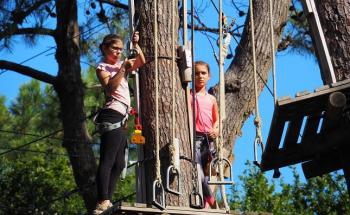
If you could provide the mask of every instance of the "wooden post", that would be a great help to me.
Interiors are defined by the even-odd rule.
[[[322,27],[319,19],[314,0],[301,0],[303,6],[304,12],[308,20],[309,25],[313,42],[317,55],[322,77],[323,77],[324,84],[328,84],[337,82],[335,76],[333,67],[330,56],[322,29]]]

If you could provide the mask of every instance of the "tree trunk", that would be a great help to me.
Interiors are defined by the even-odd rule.
[[[330,53],[337,81],[339,81],[350,78],[350,45],[349,47],[350,39],[350,0],[316,0],[316,4],[317,8],[320,18],[322,26]]]
[[[79,41],[79,30],[77,20],[77,1],[56,1],[57,17],[57,33],[55,38],[57,46],[56,58],[59,66],[58,70],[57,81],[54,86],[60,100],[60,111],[59,115],[62,121],[64,132],[64,137],[63,146],[67,149],[73,170],[76,183],[84,200],[86,207],[89,211],[93,209],[96,198],[96,191],[94,183],[96,170],[96,163],[90,142],[91,138],[88,134],[85,121],[83,84],[81,77]]]
[[[224,145],[225,151],[224,156],[227,157],[233,150],[234,144],[238,134],[240,137],[243,124],[255,108],[255,100],[253,70],[251,47],[250,28],[249,15],[247,15],[243,32],[242,37],[236,49],[236,54],[225,75],[225,85],[226,91],[225,95],[226,103],[226,110],[227,116],[224,122],[224,137],[225,141]],[[270,30],[269,10],[269,1],[254,1],[255,38],[257,62],[256,63],[258,75],[257,74],[258,84],[258,93],[260,94],[264,86],[262,79],[267,83],[268,74],[272,66]],[[291,0],[273,0],[273,8],[275,48],[280,40],[282,32],[287,20],[288,14],[288,10]],[[246,147],[253,147],[253,142],[252,144]],[[214,90],[217,91],[217,85]]]
[[[171,155],[169,151],[169,147],[172,142],[172,121],[175,120],[175,137],[180,140],[180,154],[185,156],[191,159],[191,151],[189,133],[187,124],[185,92],[181,85],[180,78],[177,68],[174,74],[176,79],[175,93],[176,95],[175,100],[172,99],[172,61],[168,59],[158,58],[159,79],[155,80],[154,47],[155,43],[154,34],[154,0],[145,0],[140,2],[137,8],[140,8],[140,44],[144,51],[148,63],[140,70],[140,92],[143,128],[143,132],[146,139],[145,152],[145,158],[150,157],[155,155],[155,151],[156,135],[159,135],[161,168],[162,181],[164,186],[166,170],[169,165],[169,159]],[[158,1],[157,7],[158,9],[158,14],[157,18],[158,22],[158,55],[171,57],[172,37],[171,18],[171,5],[172,1]],[[171,194],[167,194],[166,201],[166,205],[188,205],[188,195],[192,188],[191,183],[192,170],[189,161],[181,160],[181,178],[183,196],[180,198]],[[145,167],[147,174],[146,179],[147,189],[147,199],[150,203],[152,196],[152,184],[156,176],[155,159],[145,163]],[[157,92],[159,96],[159,134],[156,133],[156,112],[155,108],[156,94]],[[175,118],[172,120],[172,103],[175,102]],[[155,82],[159,82],[159,92],[155,91]],[[178,32],[176,30],[175,34],[176,36],[175,41],[178,41]],[[177,0],[176,3],[176,17],[178,17]],[[175,30],[178,29],[178,20],[175,20],[176,25]]]
[[[226,89],[230,88],[231,91],[226,92],[226,110],[227,116],[224,128],[226,156],[231,153],[235,139],[237,134],[240,134],[243,123],[252,112],[255,106],[254,99],[254,88],[253,69],[251,57],[251,48],[249,29],[249,25],[245,25],[244,31],[234,59],[225,75],[225,80]],[[153,1],[150,0],[142,2],[141,8],[141,44],[145,49],[145,54],[148,58],[149,64],[141,71],[141,90],[142,110],[148,110],[143,112],[142,116],[145,135],[147,140],[146,149],[146,155],[154,155],[155,132],[155,93],[154,62],[152,57],[154,54],[153,49],[154,45],[153,24]],[[171,86],[171,60],[160,59],[159,64],[160,77],[158,81],[161,94],[160,99],[159,111],[160,121],[160,137],[161,157],[169,157],[168,145],[171,141]],[[256,40],[257,65],[258,71],[265,82],[271,67],[270,38],[269,34],[265,34],[269,30],[268,1],[255,1],[254,6],[255,13],[254,17],[257,21],[255,26]],[[177,98],[176,103],[176,133],[181,141],[181,154],[189,157],[191,152],[188,134],[187,122],[185,108],[186,107],[184,91],[181,87],[179,78],[177,76],[176,87]],[[171,19],[170,2],[160,1],[158,4],[158,28],[162,30],[158,33],[158,49],[159,55],[170,56],[171,38]],[[290,0],[285,0],[279,1],[275,0],[273,4],[275,37],[275,48],[280,38],[287,18]],[[190,182],[191,178],[191,169],[188,163],[182,161],[181,172],[184,176],[185,194],[189,194],[191,190]],[[154,181],[155,175],[154,161],[146,164],[146,171],[152,176],[148,182],[149,185]],[[164,180],[165,169],[169,163],[169,159],[161,158],[161,164],[163,179]],[[177,204],[177,200],[167,198],[167,204]],[[260,93],[264,86],[263,82],[259,80],[258,85]],[[188,205],[187,197],[183,203],[180,199],[179,205]],[[151,193],[151,187],[147,187],[147,193]],[[246,24],[248,24],[249,16],[247,16]]]

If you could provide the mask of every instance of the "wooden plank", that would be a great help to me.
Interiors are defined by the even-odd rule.
[[[330,89],[328,85],[321,90],[305,95],[301,95],[293,100],[289,98],[278,100],[276,105],[267,140],[265,150],[263,153],[261,164],[262,170],[265,171],[293,164],[310,160],[315,153],[313,148],[321,141],[320,136],[317,131],[323,115],[327,108],[327,101],[330,94],[339,91],[345,94],[346,97],[350,97],[350,81],[339,84],[334,84]],[[301,146],[295,147],[302,124],[303,119],[306,115],[307,117],[304,130],[302,135]],[[285,125],[289,121],[288,129],[282,149],[278,149],[280,144]]]
[[[278,116],[278,106],[276,106],[275,109],[272,120],[269,133],[266,144],[265,149],[263,155],[263,157],[273,152],[278,150],[283,132],[285,125],[286,122],[279,117]]]
[[[346,79],[335,83],[331,83],[331,87],[334,87],[332,88],[337,87],[338,87],[342,85],[344,85],[350,83],[350,79]]]
[[[269,156],[269,160],[266,160],[263,164],[261,169],[263,172],[271,170],[276,169],[290,165],[296,164],[301,162],[303,161],[307,161],[309,156],[301,147],[302,146],[298,145],[293,148],[294,149],[284,150],[282,149]]]
[[[285,96],[278,98],[278,102],[287,101],[287,100],[291,101],[293,99],[289,96]]]
[[[302,135],[302,138],[301,143],[307,142],[308,139],[312,138],[317,135],[317,131],[321,118],[321,113],[317,113],[317,114],[309,116],[307,118],[304,131]]]
[[[327,83],[335,83],[336,81],[335,75],[330,55],[328,49],[327,45],[320,20],[317,11],[314,0],[302,0],[303,9],[309,24],[309,28],[311,32],[312,41],[314,45],[317,54],[322,76],[323,76]]]
[[[329,89],[331,87],[328,85],[324,85],[320,87],[319,87],[314,90],[314,92],[318,92]]]
[[[296,99],[284,100],[278,101],[278,105],[281,107],[285,106],[286,105],[290,105],[297,106],[304,103],[304,100],[309,100],[313,101],[314,100],[319,101],[319,99],[323,100],[328,98],[328,94],[338,91],[340,91],[346,94],[350,94],[350,83],[348,80],[347,82],[343,82],[338,84],[333,84],[334,87],[329,88],[324,90],[319,91],[295,98]]]
[[[299,97],[304,96],[310,94],[310,92],[306,90],[299,92],[296,93],[295,97]]]
[[[302,165],[303,170],[306,178],[310,178],[321,175],[338,170],[345,167],[350,164],[344,165],[344,154],[347,160],[350,152],[350,147],[347,141],[350,139],[349,128],[346,126],[326,133],[321,136],[325,136],[323,137],[321,142],[314,147],[315,154],[314,159],[310,161],[303,164]]]
[[[276,106],[278,106],[279,110],[278,116],[284,118],[284,120],[289,121],[297,115],[310,115],[318,111],[325,111],[327,102],[329,94],[339,91],[343,93],[348,97],[350,97],[350,83],[349,81],[335,87],[330,88],[319,91],[302,96],[297,97],[294,99],[290,99],[278,100]]]
[[[303,162],[309,161],[317,159],[322,159],[323,157],[327,157],[328,154],[336,149],[345,147],[344,151],[350,152],[350,145],[347,143],[350,138],[349,126],[345,125],[345,126],[327,133],[325,134],[318,134],[310,138],[304,139],[302,144],[297,144],[297,146],[288,150],[281,149],[273,154],[271,154],[269,158],[270,160],[263,166],[262,171],[266,171],[298,163]]]
[[[322,176],[324,174],[338,170],[342,168],[342,164],[339,158],[339,154],[338,151],[333,151],[328,154],[323,156],[319,159],[306,162],[302,164],[302,169],[304,173],[305,178],[308,179],[318,176]]]
[[[213,209],[195,209],[187,207],[167,206],[165,210],[161,210],[157,208],[150,206],[146,204],[137,204],[139,203],[133,204],[119,203],[110,208],[106,211],[101,214],[102,215],[112,215],[119,214],[132,215],[155,214],[166,214],[173,215],[171,214],[178,215],[176,214],[183,215],[205,215],[203,214],[214,215],[239,214],[241,213],[229,212],[231,211],[227,212],[225,210]]]
[[[297,116],[294,120],[290,121],[288,126],[286,134],[283,145],[283,148],[287,150],[296,146],[302,124],[304,117],[302,116]]]

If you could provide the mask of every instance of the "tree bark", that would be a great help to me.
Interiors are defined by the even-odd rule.
[[[64,137],[63,146],[67,149],[73,170],[75,181],[79,188],[87,209],[91,211],[95,205],[96,195],[96,190],[94,185],[96,169],[96,163],[90,142],[91,139],[87,131],[84,107],[84,88],[81,76],[80,60],[79,37],[79,30],[77,20],[77,1],[56,1],[57,19],[57,33],[55,38],[57,46],[56,59],[59,66],[58,70],[57,81],[54,86],[60,101],[60,111],[59,115],[62,121],[64,132]]]
[[[185,156],[191,159],[191,151],[186,110],[185,92],[181,85],[179,73],[176,66],[175,74],[172,71],[172,61],[168,59],[159,58],[158,63],[159,77],[156,81],[154,70],[155,66],[154,61],[154,53],[155,39],[153,31],[154,27],[154,0],[145,0],[140,2],[137,8],[140,8],[140,36],[141,34],[140,44],[143,48],[148,63],[140,70],[140,91],[143,128],[144,135],[146,139],[145,150],[145,157],[155,156],[155,145],[156,135],[159,135],[161,168],[162,180],[164,186],[166,170],[169,165],[169,159],[171,155],[169,148],[172,141],[172,121],[175,120],[175,137],[180,140],[180,154]],[[158,55],[171,57],[172,38],[171,23],[171,1],[158,1],[157,7],[158,11],[157,22],[158,20]],[[183,196],[180,198],[171,194],[167,194],[166,201],[167,205],[188,205],[188,195],[192,188],[191,183],[192,170],[189,161],[181,160],[181,178]],[[147,187],[147,199],[150,203],[152,196],[152,184],[155,179],[155,159],[145,163]],[[175,94],[175,100],[172,99],[172,74],[174,74],[176,79]],[[159,98],[159,113],[156,113],[155,106],[155,98],[158,92]],[[159,133],[156,133],[156,114],[159,114]],[[175,102],[175,119],[172,119],[172,103]],[[159,82],[159,92],[155,91],[155,83]],[[175,33],[176,37],[175,40],[177,46],[178,36],[177,30]],[[176,25],[175,29],[179,29],[178,28],[178,20],[175,20]],[[177,13],[178,9],[176,3],[176,17],[178,17]]]
[[[223,131],[224,139],[224,156],[228,157],[233,150],[237,136],[241,136],[243,124],[255,108],[255,100],[253,70],[251,48],[249,13],[246,19],[242,37],[236,49],[236,54],[228,69],[225,74],[225,85],[226,91],[225,95],[226,105],[226,118],[224,122],[224,127]],[[270,30],[269,26],[270,24],[268,12],[269,10],[269,1],[254,1],[255,38],[257,62],[256,63],[257,68],[258,90],[259,96],[264,86],[264,82],[267,83],[268,74],[272,66]],[[275,49],[280,40],[282,32],[287,20],[290,0],[273,0],[273,8]],[[219,88],[216,85],[214,92]],[[253,143],[247,147],[253,147]],[[272,97],[270,102],[273,102]]]
[[[316,5],[319,15],[330,53],[337,81],[339,81],[350,78],[350,45],[349,47],[350,39],[350,0],[316,0]]]
[[[141,44],[145,49],[145,53],[148,57],[149,63],[141,72],[141,90],[142,110],[148,110],[142,114],[145,135],[147,140],[146,149],[146,154],[154,154],[155,132],[155,91],[154,82],[159,81],[161,94],[159,110],[160,122],[160,140],[161,156],[168,158],[169,155],[168,146],[171,141],[171,88],[169,87],[171,82],[171,62],[168,60],[159,60],[159,67],[160,75],[159,80],[154,79],[154,61],[150,56],[154,55],[153,49],[154,45],[153,24],[153,1],[149,0],[142,2],[141,9]],[[234,143],[236,136],[240,134],[244,122],[252,112],[255,106],[254,99],[254,88],[253,69],[251,55],[251,46],[249,30],[249,16],[247,17],[245,28],[239,45],[236,50],[236,55],[225,75],[225,86],[231,90],[226,93],[226,109],[227,117],[225,122],[224,129],[226,157],[232,152]],[[268,1],[255,1],[254,6],[256,23],[255,29],[256,39],[257,67],[261,77],[266,83],[268,74],[272,64],[271,60],[270,45],[270,37],[267,33],[269,28]],[[171,19],[170,2],[164,2],[162,1],[158,3],[158,28],[162,30],[158,33],[158,49],[159,55],[170,56],[171,38]],[[187,127],[185,126],[187,122],[185,108],[185,96],[181,86],[179,78],[177,76],[176,92],[177,98],[176,102],[177,106],[176,111],[176,133],[181,141],[181,154],[190,156],[190,145]],[[275,48],[280,39],[282,31],[287,19],[288,11],[290,0],[275,0],[273,4],[275,39]],[[181,173],[184,174],[184,184],[190,185],[191,175],[191,170],[190,166],[183,166],[187,162],[181,162]],[[154,161],[146,164],[146,172],[150,173],[152,177],[148,182],[149,185],[153,182],[155,175]],[[162,174],[164,176],[166,167],[169,163],[169,159],[161,158]],[[258,80],[259,95],[264,86],[263,81]],[[178,204],[177,200],[167,198],[167,203],[174,204]],[[183,198],[185,201],[179,203],[179,205],[188,205],[188,200]],[[184,193],[189,194],[191,187],[187,186]],[[147,193],[151,193],[151,187],[147,187]]]

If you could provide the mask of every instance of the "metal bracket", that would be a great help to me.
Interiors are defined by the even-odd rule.
[[[219,185],[230,185],[234,184],[232,176],[232,172],[231,167],[232,167],[230,162],[228,159],[224,158],[218,159],[220,158],[216,158],[212,160],[209,167],[209,179],[208,184]],[[213,181],[213,177],[211,173],[212,171],[213,166],[216,171],[217,167],[221,168],[219,167],[221,166],[227,164],[230,170],[230,173],[229,180],[225,181]]]
[[[169,166],[167,170],[166,181],[166,188],[167,192],[177,195],[181,195],[182,193],[180,191],[180,180],[181,182],[180,178],[180,174],[179,170],[174,166],[173,165]],[[176,175],[178,179],[178,183],[177,190],[174,190],[170,188],[170,176],[172,175],[176,177]]]

